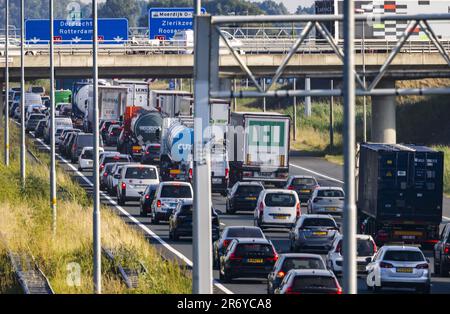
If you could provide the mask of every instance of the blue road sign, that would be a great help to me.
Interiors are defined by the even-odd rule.
[[[175,90],[176,86],[176,85],[174,80],[170,80],[169,83],[169,90]]]
[[[70,20],[62,19],[54,20],[54,37],[55,43],[68,44],[87,44],[92,43],[93,24],[91,19]],[[99,44],[122,44],[128,40],[128,20],[124,18],[110,18],[106,19],[98,19],[98,36]],[[25,21],[26,41],[30,44],[47,44],[50,39],[49,19],[29,19]]]
[[[193,18],[194,8],[151,8],[148,15],[149,17],[149,39],[170,40],[174,36],[176,32],[183,30],[193,29]],[[202,14],[206,13],[206,9],[202,8]]]

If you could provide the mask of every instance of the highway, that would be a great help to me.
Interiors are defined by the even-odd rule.
[[[164,223],[160,225],[152,225],[149,218],[140,217],[138,202],[130,202],[123,206],[118,206],[114,199],[102,193],[102,203],[109,206],[130,225],[139,229],[149,241],[153,245],[167,258],[176,259],[181,264],[192,265],[192,239],[182,239],[176,242],[168,239],[168,225]],[[310,157],[291,157],[290,163],[290,174],[306,174],[313,175],[318,179],[320,186],[342,186],[342,167],[328,162],[322,158]],[[238,279],[226,284],[220,284],[218,271],[214,269],[215,287],[215,292],[220,293],[253,294],[261,294],[266,293],[266,280]],[[92,171],[77,172],[77,165],[72,165],[66,160],[58,156],[60,166],[74,177],[88,192],[92,192]],[[243,213],[238,213],[234,215],[221,214],[220,219],[225,226],[240,225],[253,225],[253,214],[249,212]],[[289,248],[287,231],[272,231],[265,232],[266,236],[272,240],[278,253],[288,252]],[[433,275],[432,280],[432,293],[450,293],[450,278],[440,278]],[[217,209],[225,213],[225,198],[217,194],[213,194],[213,205]],[[450,198],[444,198],[443,222],[450,221]],[[358,280],[358,289],[360,293],[367,293],[364,280],[361,276]],[[48,146],[38,139],[34,141],[40,149],[48,151]],[[406,290],[383,289],[381,293],[404,293]],[[433,271],[433,260],[431,252],[425,252],[430,261],[430,266]],[[307,211],[303,206],[302,212]],[[106,150],[113,150],[112,147]]]

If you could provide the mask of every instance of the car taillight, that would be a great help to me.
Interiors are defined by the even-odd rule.
[[[274,247],[272,247],[273,255],[273,256],[266,259],[269,261],[271,261],[276,262],[278,259],[279,258],[277,252],[276,252]]]
[[[285,294],[300,294],[300,292],[295,292],[292,287],[288,287],[285,292]]]
[[[290,185],[288,186],[288,190],[294,190],[294,186]]]
[[[374,254],[377,253],[378,249],[374,241],[372,241],[373,246],[374,250]]]
[[[149,195],[145,195],[145,199],[148,199],[146,200],[150,199],[150,196]]]
[[[227,167],[225,170],[225,178],[228,179],[229,177],[229,170]]]
[[[259,210],[261,214],[264,212],[264,205],[262,201],[259,206]]]
[[[106,177],[108,176],[108,173],[106,172],[104,172],[103,176]]]
[[[110,132],[110,136],[113,136],[115,134],[112,132]]]
[[[226,249],[230,243],[231,241],[232,240],[226,239],[223,241],[223,245],[224,249]]]
[[[450,244],[446,244],[444,248],[444,254],[449,254],[450,252]]]
[[[300,209],[300,203],[299,201],[296,205],[296,214],[297,218],[300,217],[301,214]]]
[[[126,189],[126,183],[123,182],[121,185],[122,190],[123,189]]]
[[[234,261],[242,260],[242,257],[236,256],[235,253],[232,253],[229,258],[231,260],[236,260]]]
[[[336,292],[336,294],[342,294],[342,288],[339,286]]]
[[[279,278],[283,278],[285,276],[285,272],[281,271],[280,270],[277,274],[278,279]]]
[[[380,262],[380,268],[393,268],[394,266],[392,264],[384,262]]]
[[[151,153],[148,151],[146,151],[145,154],[148,155]]]
[[[418,269],[428,269],[429,267],[428,263],[422,263],[424,264],[420,264],[415,267]]]
[[[104,164],[101,164],[100,166],[100,170],[102,170],[104,168]]]
[[[340,241],[336,247],[335,252],[341,254],[342,248],[342,242]]]
[[[160,208],[161,206],[161,202],[159,199],[157,202],[157,207]]]
[[[189,179],[192,179],[193,175],[193,170],[194,169],[190,168],[188,174],[189,172]]]

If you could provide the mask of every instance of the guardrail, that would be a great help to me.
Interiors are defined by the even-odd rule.
[[[184,42],[148,40],[146,41],[126,41],[120,44],[106,43],[99,45],[98,52],[100,54],[174,54],[192,54],[194,49],[192,45],[187,44]],[[296,40],[290,39],[266,39],[250,40],[242,40],[236,46],[242,53],[251,54],[261,54],[274,53],[287,54]],[[364,46],[362,40],[355,40],[355,52],[368,54],[373,53],[384,53],[389,52],[397,46],[397,41],[375,40],[368,40],[364,41]],[[55,53],[60,54],[83,55],[92,53],[92,46],[90,43],[81,41],[64,41],[55,44]],[[305,40],[304,44],[297,49],[296,53],[304,54],[313,53],[327,53],[335,51],[325,40],[319,39]],[[400,50],[400,53],[426,53],[439,52],[432,41],[407,41]],[[49,43],[37,44],[25,43],[25,55],[47,55],[49,52]],[[10,43],[10,56],[20,55],[20,42]],[[441,40],[442,47],[447,51],[450,51],[450,40]],[[226,45],[222,44],[220,46],[221,51],[227,51]],[[0,55],[5,54],[1,47],[4,43],[0,41]],[[343,48],[343,41],[338,41],[337,46]]]

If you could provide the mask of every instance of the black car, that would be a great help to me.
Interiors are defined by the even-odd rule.
[[[72,144],[74,139],[77,132],[73,131],[69,132],[67,132],[62,140],[59,144],[58,147],[60,154],[66,157],[70,156],[69,155],[69,148],[70,148]]]
[[[237,182],[228,192],[226,200],[226,212],[229,214],[233,214],[237,211],[252,211],[256,208],[257,202],[258,197],[261,191],[265,189],[261,182]]]
[[[153,144],[149,144],[144,148],[144,152],[140,162],[143,164],[155,164],[159,163],[160,153],[160,149],[161,145],[160,144],[152,143]]]
[[[158,185],[149,185],[145,190],[142,195],[140,201],[140,216],[148,216],[149,213],[151,213],[151,206],[153,201],[155,197],[155,193],[158,187]]]
[[[213,260],[216,267],[218,267],[220,263],[221,256],[225,253],[228,246],[233,239],[240,238],[260,238],[264,239],[265,235],[259,227],[247,226],[228,226],[223,230],[219,239],[213,243]]]
[[[118,125],[112,124],[109,128],[108,132],[107,132],[105,137],[106,139],[105,141],[106,145],[111,146],[116,146],[118,138],[121,132],[121,128],[120,125]]]
[[[327,253],[331,248],[335,238],[339,234],[339,228],[332,216],[328,215],[309,214],[307,215],[302,215],[298,220],[295,226],[290,231],[289,235],[291,252],[316,252]]]
[[[275,291],[279,287],[285,276],[290,270],[295,269],[321,269],[325,270],[327,269],[323,260],[321,256],[317,254],[288,253],[290,254],[281,254],[272,271],[268,276],[267,287],[267,293],[272,295]]]
[[[100,174],[100,190],[106,190],[107,186],[107,179],[111,172],[115,164],[113,163],[107,163],[101,171]],[[92,151],[89,151],[91,155],[92,155]]]
[[[294,190],[296,191],[301,202],[307,202],[310,198],[313,192],[319,185],[317,181],[314,177],[310,176],[301,175],[289,176],[286,184],[285,189]]]
[[[443,277],[448,277],[450,270],[450,223],[447,223],[442,231],[440,238],[438,242],[434,247],[434,270],[435,274],[438,274]]]
[[[81,133],[81,132],[75,134],[72,144],[69,151],[69,155],[72,163],[78,162],[78,158],[82,151],[84,147],[93,147],[94,145],[94,141],[93,134],[91,133]],[[100,137],[99,142],[99,146],[101,147],[104,145]]]
[[[179,240],[180,236],[188,237],[192,237],[193,228],[192,221],[192,214],[193,206],[192,201],[183,201],[185,202],[180,202],[172,213],[169,218],[169,238],[175,241]],[[219,217],[213,207],[211,212],[212,220],[212,240],[214,241],[219,238],[220,230],[220,224]]]
[[[272,271],[274,265],[278,258],[278,255],[273,245],[269,240],[265,239],[237,238],[233,240],[229,245],[227,250],[220,260],[220,270],[219,272],[220,280],[224,282],[229,282],[235,278],[267,278],[268,274]]]
[[[34,134],[36,138],[40,138],[44,136],[44,131],[46,120],[44,119],[45,120],[40,120],[37,124],[34,130]]]

